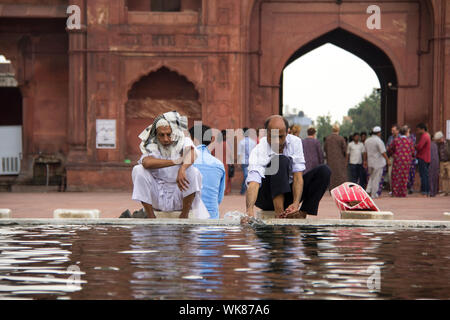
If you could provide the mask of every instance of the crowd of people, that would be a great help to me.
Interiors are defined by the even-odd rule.
[[[301,128],[295,125],[290,127],[286,119],[277,115],[269,117],[264,124],[264,128],[256,130],[244,128],[238,136],[234,130],[232,136],[228,138],[225,129],[216,136],[211,128],[205,125],[195,125],[188,130],[186,118],[173,111],[160,115],[140,134],[142,155],[132,173],[134,187],[132,199],[142,203],[145,217],[156,218],[154,211],[181,211],[180,218],[187,218],[191,210],[196,218],[208,218],[217,219],[219,215],[219,204],[230,190],[236,164],[241,166],[243,175],[240,193],[246,195],[246,208],[248,216],[254,216],[254,206],[267,210],[274,210],[278,218],[304,218],[308,215],[317,215],[319,204],[326,190],[330,190],[348,181],[361,185],[374,199],[379,196],[386,181],[392,197],[404,197],[413,192],[416,168],[420,175],[420,192],[425,196],[436,196],[439,191],[439,179],[442,184],[442,195],[448,195],[450,190],[450,145],[440,130],[431,137],[424,123],[417,124],[415,135],[408,126],[392,126],[391,135],[385,144],[381,138],[382,130],[379,126],[373,128],[369,137],[363,132],[354,134],[347,139],[341,136],[339,125],[333,126],[331,134],[325,138],[322,146],[316,137],[316,130],[312,127],[307,130],[307,137],[300,139]],[[237,159],[234,159],[234,141],[237,142]],[[129,213],[125,213],[120,217],[130,217]]]
[[[330,167],[332,173],[331,177],[330,190],[347,181],[359,184],[374,198],[380,197],[383,189],[387,188],[390,195],[394,197],[404,197],[414,192],[414,184],[417,170],[420,177],[420,193],[424,196],[433,197],[437,195],[448,196],[450,191],[450,144],[441,131],[436,132],[432,138],[425,124],[419,123],[416,127],[415,133],[411,133],[411,128],[406,125],[402,126],[392,125],[391,134],[385,144],[381,137],[382,131],[379,126],[374,127],[368,138],[366,132],[356,133],[347,138],[339,135],[340,127],[334,124],[331,134],[324,139],[322,151],[319,142],[314,136],[314,128],[308,129],[308,138],[303,139],[305,157],[310,167],[325,163]]]

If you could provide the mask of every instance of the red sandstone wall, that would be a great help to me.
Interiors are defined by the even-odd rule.
[[[58,153],[67,154],[68,150],[67,142],[68,78],[67,34],[64,29],[66,20],[50,19],[23,19],[9,18],[0,20],[0,49],[2,54],[12,61],[22,98],[23,149],[22,174],[23,179],[27,181],[33,176],[33,160],[40,152],[44,154],[53,154]],[[8,112],[6,109],[1,112]]]
[[[341,27],[375,44],[389,56],[395,65],[400,85],[398,96],[398,120],[413,125],[426,119],[433,130],[442,129],[446,119],[450,119],[450,6],[446,0],[426,0],[406,2],[382,1],[382,30],[368,33],[365,23],[368,16],[365,10],[372,1],[362,4],[345,2],[339,7],[334,0],[324,3],[282,1],[262,4],[260,0],[182,0],[181,12],[127,12],[125,0],[75,0],[71,2],[82,7],[82,22],[87,26],[80,32],[66,32],[63,25],[55,28],[55,19],[61,19],[61,9],[69,1],[0,0],[0,4],[28,6],[25,16],[33,16],[33,4],[48,5],[48,15],[53,17],[37,21],[28,19],[28,26],[33,26],[33,32],[25,29],[26,25],[1,18],[5,11],[0,12],[0,46],[16,66],[24,98],[25,152],[31,155],[39,151],[54,152],[60,150],[69,155],[68,176],[69,189],[110,185],[114,188],[125,188],[131,182],[125,178],[132,168],[122,162],[131,154],[136,152],[138,141],[136,135],[151,117],[127,118],[127,104],[129,91],[138,80],[164,66],[184,77],[195,88],[203,122],[220,129],[246,126],[259,127],[267,115],[278,112],[279,79],[285,61],[299,48],[313,39],[337,27]],[[117,119],[117,148],[108,150],[95,149],[95,119]],[[33,56],[23,56],[18,45],[21,34],[31,34]],[[151,90],[162,92],[169,88],[156,85]],[[260,7],[262,20],[260,25]]]

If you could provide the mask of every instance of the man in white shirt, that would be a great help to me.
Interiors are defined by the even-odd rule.
[[[367,158],[368,168],[370,176],[368,184],[366,191],[371,194],[372,198],[378,198],[377,194],[379,187],[380,181],[383,174],[383,170],[386,165],[390,166],[390,162],[386,153],[386,149],[384,144],[380,137],[381,137],[381,128],[377,126],[373,128],[373,132],[372,136],[368,138],[365,142],[365,146],[367,154]]]
[[[243,181],[241,186],[241,190],[240,192],[242,195],[245,194],[247,186],[246,185],[246,181],[248,173],[248,164],[250,154],[253,149],[256,145],[256,143],[253,139],[249,137],[249,131],[248,127],[243,129],[244,133],[244,137],[239,143],[237,153],[239,162],[241,166],[243,173]]]
[[[365,147],[363,143],[359,141],[360,139],[359,133],[354,133],[352,137],[353,141],[350,142],[347,147],[347,151],[346,160],[349,165],[350,173],[350,182],[357,183],[361,186],[365,185],[364,184],[364,169],[367,165],[367,155]]]
[[[199,154],[191,139],[185,136],[183,130],[187,128],[187,119],[174,111],[159,116],[155,119],[153,124],[144,130],[139,136],[142,141],[140,147],[143,154],[138,163],[132,170],[133,188],[132,199],[141,202],[149,218],[155,218],[154,210],[167,211],[181,211],[180,218],[188,218],[191,208],[195,218],[209,218],[209,214],[201,198],[202,176],[198,169],[192,165]]]
[[[319,203],[330,182],[331,170],[325,165],[321,165],[313,169],[304,175],[305,163],[301,139],[287,133],[289,127],[287,120],[277,114],[268,118],[264,124],[267,131],[267,137],[262,138],[250,154],[249,165],[249,172],[247,180],[246,208],[248,216],[254,216],[254,205],[263,210],[274,210],[278,218],[306,218],[306,214],[317,215]]]

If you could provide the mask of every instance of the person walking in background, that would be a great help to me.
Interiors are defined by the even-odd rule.
[[[367,165],[365,166],[363,166],[362,179],[361,185],[365,190],[367,186],[368,176],[368,169]],[[363,144],[364,144],[367,138],[367,132],[364,131],[360,133],[360,139]]]
[[[397,124],[393,124],[391,128],[391,134],[388,139],[386,144],[386,148],[389,149],[389,147],[393,142],[399,135],[399,128]],[[392,177],[392,172],[393,166],[387,168],[387,174],[386,179],[389,186],[390,194],[392,191],[392,180],[391,175]],[[391,163],[393,163],[393,159],[391,155],[389,159]]]
[[[240,192],[241,195],[245,194],[247,188],[246,183],[248,172],[248,162],[250,154],[253,149],[256,145],[255,141],[249,137],[249,131],[248,127],[243,129],[244,134],[244,138],[239,142],[237,156],[238,154],[238,160],[241,165],[243,173],[243,179]]]
[[[443,133],[439,131],[435,133],[434,139],[437,143],[439,156],[440,166],[440,179],[442,184],[442,188],[443,194],[441,195],[448,196],[450,193],[450,142],[447,140],[445,140]]]
[[[430,194],[429,192],[430,197],[435,197],[439,192],[439,169],[440,171],[439,162],[439,156],[438,147],[435,141],[431,141],[430,148],[430,157],[429,178],[429,182]]]
[[[290,127],[290,134],[294,135],[298,137],[300,137],[301,129],[301,127],[299,125],[295,124]]]
[[[390,162],[386,153],[386,149],[384,144],[380,137],[381,137],[381,128],[377,126],[373,128],[371,137],[368,138],[365,142],[365,146],[367,154],[367,163],[370,177],[368,183],[366,191],[374,198],[378,198],[378,191],[380,182],[383,172],[385,165],[390,166]]]
[[[353,141],[348,144],[347,151],[346,161],[350,169],[350,181],[358,184],[363,187],[363,174],[364,168],[367,164],[367,155],[366,150],[364,144],[359,141],[360,138],[359,133],[354,133],[352,137]]]
[[[340,128],[338,124],[335,124],[332,129],[332,133],[326,138],[324,146],[325,151],[326,155],[327,163],[331,170],[331,175],[330,190],[338,186],[347,181],[346,154],[347,149],[345,141],[343,137],[339,135]]]
[[[234,175],[234,168],[233,153],[230,147],[227,142],[226,130],[222,130],[220,136],[219,134],[216,140],[216,147],[211,153],[223,163],[225,170],[226,175],[225,182],[225,195],[230,194],[231,190],[231,179]]]
[[[414,180],[415,182],[416,164],[417,161],[416,156],[416,151],[415,149],[413,156],[411,164],[410,169],[407,187],[408,190],[408,194],[412,194],[413,192]],[[410,141],[412,141],[413,145],[417,144],[416,143],[416,137],[414,133],[411,133],[411,128],[408,127],[407,136]]]
[[[406,136],[408,129],[407,125],[400,128],[398,137],[393,140],[389,145],[387,149],[390,156],[393,160],[392,169],[391,183],[392,189],[392,196],[397,197],[406,197],[407,193],[407,186],[410,168],[411,161],[414,153],[414,144]]]
[[[419,140],[416,146],[417,154],[416,156],[418,160],[419,171],[421,182],[421,191],[422,195],[428,196],[430,191],[429,188],[429,167],[431,159],[431,155],[430,151],[431,145],[431,138],[424,123],[419,123],[416,127],[417,137],[418,135]]]
[[[307,131],[308,137],[302,140],[303,150],[306,163],[306,167],[305,172],[306,173],[310,170],[324,163],[324,157],[322,148],[319,141],[315,138],[316,134],[316,128],[309,128]]]
[[[364,131],[360,133],[360,138],[362,143],[366,143],[365,142],[367,138],[367,132]]]

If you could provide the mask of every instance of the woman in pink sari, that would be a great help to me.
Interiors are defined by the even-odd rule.
[[[407,187],[412,159],[415,151],[414,145],[411,140],[406,137],[407,132],[409,127],[403,126],[400,130],[400,134],[391,144],[388,148],[388,154],[394,158],[392,172],[392,195],[395,197],[406,197],[407,193]]]

